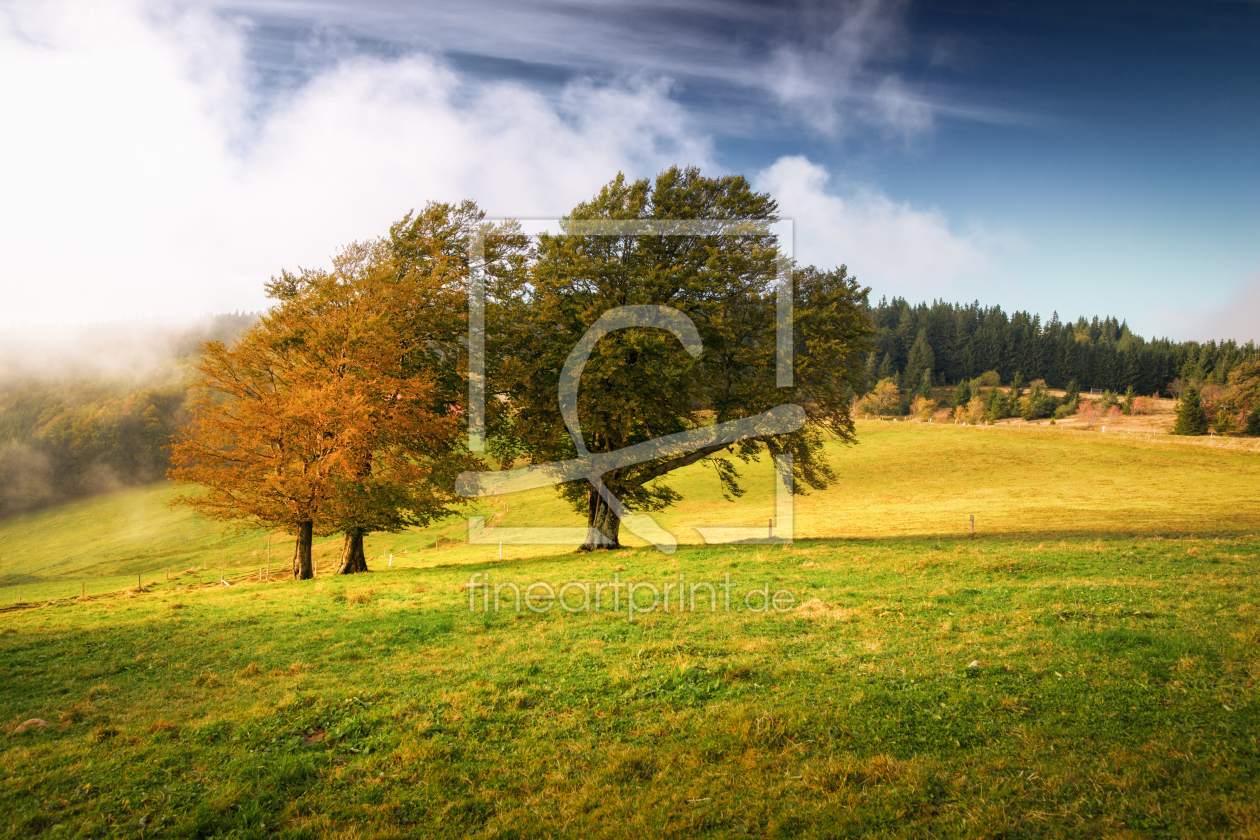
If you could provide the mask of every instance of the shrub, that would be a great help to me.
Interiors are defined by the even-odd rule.
[[[1081,421],[1085,428],[1090,428],[1102,418],[1103,412],[1101,407],[1097,401],[1089,400],[1085,400],[1080,402],[1077,414],[1078,419]]]
[[[1214,427],[1216,434],[1224,436],[1228,436],[1234,434],[1238,431],[1239,427],[1234,418],[1228,411],[1223,409],[1217,412]]]
[[[890,379],[884,379],[879,382],[872,391],[865,396],[857,405],[860,412],[879,415],[889,413],[898,405],[900,398],[899,391],[895,383]]]
[[[1001,382],[1000,376],[996,371],[990,370],[980,375],[977,380],[980,385],[986,387],[996,387],[1000,386]]]
[[[1151,398],[1145,397],[1136,397],[1129,412],[1133,415],[1148,415],[1153,413],[1154,409],[1154,402]]]
[[[927,399],[920,395],[916,395],[910,407],[910,413],[919,420],[925,421],[931,417],[937,409],[937,403],[935,400]]]
[[[983,400],[978,395],[969,401],[966,408],[966,415],[969,423],[973,425],[981,423],[985,418],[985,405]]]
[[[1019,400],[1019,410],[1020,416],[1027,420],[1034,420],[1050,416],[1056,412],[1060,405],[1058,399],[1051,395],[1044,380],[1039,379],[1030,384],[1028,395]]]

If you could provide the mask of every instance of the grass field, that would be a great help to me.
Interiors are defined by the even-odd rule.
[[[670,557],[644,547],[590,556],[530,547],[434,545],[465,530],[461,520],[420,532],[373,537],[368,555],[394,552],[394,566],[351,578],[256,582],[267,534],[220,535],[219,527],[161,507],[170,488],[146,488],[0,523],[0,572],[53,599],[0,611],[0,830],[9,836],[332,837],[730,837],[1260,837],[1260,573],[1260,454],[1205,444],[1050,430],[940,428],[876,422],[861,425],[862,445],[834,453],[843,485],[798,500],[794,546],[685,546]],[[699,469],[677,483],[691,498],[661,519],[668,526],[764,522],[771,509],[769,467],[760,464],[745,503],[726,506]],[[558,524],[572,517],[548,492],[509,500],[495,524]],[[195,572],[167,582],[158,569],[189,567],[234,554],[233,587],[198,585]],[[78,580],[93,576],[122,590],[77,600]],[[639,583],[633,613],[622,589],[611,606],[610,581]],[[600,608],[582,602],[582,586],[601,590]],[[764,610],[756,591],[778,596],[781,610]],[[678,608],[679,578],[696,601]],[[667,612],[645,584],[674,597]],[[511,584],[533,596],[517,609]],[[980,536],[962,536],[973,512]]]
[[[1229,534],[1260,533],[1260,441],[1222,441],[1060,430],[1050,427],[962,427],[872,421],[859,423],[860,445],[828,450],[841,481],[835,487],[796,498],[795,531],[799,538],[941,537],[963,534],[974,514],[980,534],[1021,536]],[[0,604],[44,600],[115,591],[135,586],[138,573],[146,585],[197,568],[206,584],[219,580],[218,565],[225,562],[227,579],[256,574],[266,565],[269,539],[273,575],[289,569],[293,546],[287,534],[256,531],[231,532],[188,511],[165,506],[177,489],[162,483],[0,521]],[[772,468],[764,461],[746,466],[748,495],[733,504],[721,498],[713,472],[697,464],[673,481],[684,500],[657,518],[684,543],[700,543],[694,525],[763,525],[774,513]],[[422,568],[438,563],[496,560],[497,545],[466,546],[467,521],[457,517],[431,528],[368,537],[369,566],[380,567],[380,558],[393,553],[395,568]],[[479,510],[498,526],[579,525],[582,521],[550,489],[507,497]],[[326,569],[339,557],[340,541],[336,536],[316,541],[315,559]],[[509,558],[547,556],[556,548],[506,546]]]

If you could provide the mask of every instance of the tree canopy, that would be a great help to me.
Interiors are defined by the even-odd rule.
[[[630,511],[658,511],[680,498],[665,479],[671,471],[703,460],[712,466],[727,496],[743,494],[735,460],[748,461],[762,454],[791,453],[796,486],[824,487],[836,478],[821,453],[825,433],[852,442],[851,397],[865,389],[864,359],[871,327],[864,311],[867,292],[842,267],[830,271],[793,267],[789,274],[794,302],[795,369],[792,387],[776,387],[776,281],[779,257],[776,240],[766,230],[678,235],[588,235],[568,232],[581,220],[709,219],[765,223],[775,220],[776,205],[768,195],[755,192],[741,176],[706,177],[694,169],[671,168],[652,181],[616,178],[565,218],[565,232],[541,238],[529,282],[502,301],[505,361],[490,383],[499,396],[491,440],[501,458],[543,463],[573,458],[578,452],[557,403],[563,369],[573,348],[605,313],[627,306],[667,306],[690,319],[703,350],[694,356],[667,330],[632,326],[605,335],[591,348],[575,401],[583,445],[591,452],[611,452],[706,425],[753,417],[790,402],[802,406],[809,422],[791,434],[761,435],[730,444],[718,443],[616,469],[602,476],[603,485]],[[587,549],[619,546],[620,513],[590,482],[570,482],[559,491],[588,521]]]
[[[297,534],[294,577],[310,578],[312,534],[345,532],[340,573],[364,571],[363,534],[423,524],[454,509],[454,475],[476,464],[463,446],[466,361],[459,338],[466,330],[467,239],[477,234],[481,217],[475,206],[432,205],[394,226],[390,238],[351,246],[335,257],[332,271],[283,272],[267,288],[278,304],[233,346],[207,344],[192,419],[173,447],[171,478],[205,485],[206,493],[177,499],[213,517],[290,528]]]

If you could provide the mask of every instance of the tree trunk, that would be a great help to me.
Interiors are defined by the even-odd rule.
[[[350,528],[345,533],[343,551],[339,565],[336,571],[337,575],[345,575],[369,571],[366,562],[364,547],[364,531],[359,528]]]
[[[307,520],[299,524],[293,561],[293,579],[302,580],[314,578],[312,558],[313,521]]]
[[[586,542],[579,550],[588,551],[602,549],[621,549],[619,541],[620,518],[594,488],[589,488],[588,493],[588,532]]]

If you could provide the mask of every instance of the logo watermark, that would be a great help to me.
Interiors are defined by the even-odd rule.
[[[807,419],[803,408],[790,402],[748,418],[692,429],[611,452],[591,453],[586,446],[577,412],[577,395],[581,374],[597,342],[610,332],[630,328],[655,328],[671,332],[693,358],[704,352],[700,336],[690,317],[676,308],[660,305],[621,306],[604,313],[573,347],[561,371],[557,397],[563,420],[577,450],[578,458],[505,471],[466,472],[457,479],[456,492],[466,497],[487,497],[586,479],[628,530],[667,554],[675,550],[678,540],[647,514],[630,512],[603,482],[602,475],[623,467],[753,438],[789,433],[801,429]],[[568,220],[534,221],[529,236],[562,229],[566,235],[642,237],[735,235],[775,236],[780,245],[775,287],[776,387],[785,388],[793,385],[792,222],[773,222],[705,220]],[[485,452],[485,312],[484,243],[478,238],[472,246],[469,292],[469,450]],[[706,543],[791,543],[794,534],[791,454],[774,456],[776,476],[775,517],[764,526],[694,526]],[[587,527],[486,527],[484,517],[469,517],[469,544],[582,545],[590,535]]]
[[[722,582],[690,581],[681,572],[677,579],[660,583],[620,579],[620,573],[615,573],[611,581],[568,581],[558,585],[545,581],[535,581],[523,584],[512,581],[494,581],[487,573],[473,573],[466,585],[471,613],[496,614],[504,611],[543,614],[555,611],[571,614],[625,613],[627,622],[651,613],[742,612],[757,614],[777,614],[791,611],[796,605],[796,594],[786,589],[771,591],[769,583],[739,591],[729,573],[724,574]]]

